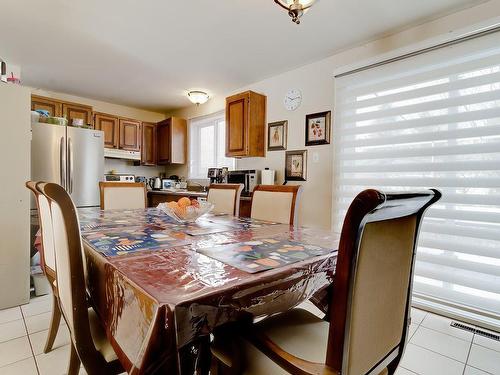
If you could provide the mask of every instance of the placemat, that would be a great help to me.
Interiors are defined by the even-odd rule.
[[[249,273],[256,273],[290,264],[313,257],[330,254],[333,250],[319,246],[286,239],[282,240],[269,238],[224,245],[208,248],[198,248],[198,252]]]

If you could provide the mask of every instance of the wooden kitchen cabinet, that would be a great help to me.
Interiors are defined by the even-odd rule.
[[[261,157],[265,156],[265,138],[266,116],[266,96],[250,91],[248,91],[226,98],[226,157]]]
[[[141,151],[141,122],[135,120],[119,119],[119,148],[124,150],[131,151]]]
[[[49,116],[54,117],[62,117],[62,109],[63,103],[59,101],[49,98],[33,95],[32,94],[31,101],[31,111],[41,110],[45,110],[49,112]]]
[[[106,114],[100,113],[96,113],[94,119],[94,126],[96,130],[100,130],[104,132],[104,146],[107,148],[119,148],[119,121],[118,117]]]
[[[72,126],[73,119],[83,119],[83,125],[93,125],[92,112],[92,107],[80,104],[63,102],[62,107],[63,116],[68,120],[68,124]]]
[[[156,136],[156,124],[152,123],[142,122],[142,131],[141,164],[145,166],[152,166],[156,165],[156,159],[157,155],[156,150],[157,137]]]
[[[171,117],[157,124],[157,164],[161,165],[168,164],[186,164],[187,142],[187,120],[175,117]]]

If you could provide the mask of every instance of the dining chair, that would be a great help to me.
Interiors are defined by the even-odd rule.
[[[411,309],[411,295],[416,248],[421,221],[426,209],[440,199],[441,193],[436,190],[414,193],[385,193],[375,190],[365,190],[356,197],[349,207],[342,228],[335,274],[329,301],[329,310],[324,321],[311,313],[299,308],[265,319],[258,323],[240,326],[238,338],[234,333],[236,328],[222,330],[215,336],[212,351],[219,367],[230,373],[261,374],[331,374],[364,375],[394,374],[405,349]]]
[[[102,210],[115,209],[138,209],[147,207],[147,190],[144,183],[134,183],[112,182],[99,182],[100,194],[100,207]]]
[[[68,370],[68,375],[78,374],[81,362],[88,374],[117,374],[124,371],[110,343],[107,338],[98,316],[92,307],[88,308],[84,268],[84,260],[82,254],[82,241],[76,207],[67,192],[59,185],[52,183],[41,183],[36,186],[42,194],[48,199],[52,221],[55,255],[55,273],[59,296],[58,300],[60,309],[69,329],[71,342],[70,360]]]
[[[254,190],[252,195],[251,218],[293,225],[297,222],[297,206],[301,190],[301,186],[295,185],[257,185]]]
[[[207,201],[214,204],[214,212],[228,214],[234,216],[239,216],[239,206],[241,193],[243,189],[244,185],[242,184],[210,184],[207,197]]]
[[[41,266],[44,273],[52,290],[52,310],[48,333],[43,353],[47,353],[51,350],[58,331],[61,315],[57,299],[58,295],[57,287],[55,281],[55,265],[54,242],[52,228],[52,223],[50,215],[49,203],[46,197],[40,193],[36,187],[37,183],[32,181],[28,181],[25,186],[31,190],[34,196],[38,213],[42,247],[40,253]]]

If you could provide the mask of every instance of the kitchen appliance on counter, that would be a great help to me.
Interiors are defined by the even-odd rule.
[[[106,174],[105,177],[105,181],[108,182],[122,182],[131,183],[135,182],[135,176],[130,174]]]
[[[31,180],[53,182],[62,185],[70,195],[76,207],[91,207],[100,205],[99,181],[102,181],[104,173],[104,135],[102,131],[42,123],[34,123],[31,127],[32,132],[31,151]],[[30,207],[36,208],[33,198]]]
[[[223,167],[221,168],[210,168],[209,167],[207,176],[210,180],[210,183],[227,183],[228,168],[227,167]]]
[[[143,176],[136,176],[135,178],[135,182],[139,183],[143,183],[147,185],[148,179],[147,181],[147,177]]]
[[[176,188],[176,184],[178,184],[177,180],[171,179],[162,179],[161,182],[161,189],[164,190],[169,190],[174,189]]]
[[[227,183],[236,184],[243,184],[244,188],[241,195],[250,195],[253,191],[256,185],[260,184],[261,176],[261,170],[238,170],[236,171],[229,171],[227,177]]]
[[[151,189],[154,190],[161,190],[162,188],[162,180],[158,177],[151,177],[153,178],[149,178],[148,184]]]
[[[139,161],[141,160],[141,156],[140,151],[131,151],[119,149],[104,148],[104,157],[109,158],[121,159]]]

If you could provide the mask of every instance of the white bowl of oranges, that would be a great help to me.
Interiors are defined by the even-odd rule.
[[[173,201],[166,203],[160,203],[157,207],[178,222],[183,223],[193,222],[203,215],[209,212],[214,208],[214,204],[204,201],[199,201],[195,199],[190,199],[186,197],[182,197],[177,201]]]

